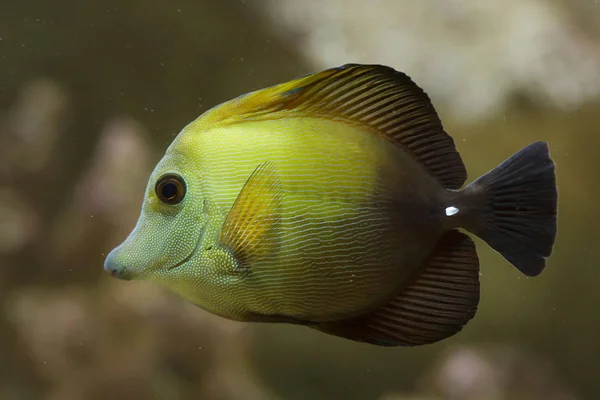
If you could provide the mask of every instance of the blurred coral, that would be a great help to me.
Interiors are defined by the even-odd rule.
[[[541,0],[470,1],[464,0],[408,1],[378,0],[367,5],[361,0],[300,1],[290,0],[268,0],[266,10],[274,22],[298,38],[306,55],[319,68],[350,62],[379,63],[393,66],[406,72],[427,89],[435,103],[464,120],[488,117],[505,108],[516,94],[569,111],[600,96],[600,48],[597,43],[598,31],[576,23],[578,15],[586,15],[596,22],[600,14],[597,3],[581,0],[566,3]]]
[[[48,391],[50,399],[112,399],[151,398],[155,395],[168,398],[191,398],[238,399],[262,399],[265,395],[247,362],[245,332],[244,326],[210,315],[158,288],[145,285],[130,285],[104,280],[95,288],[71,288],[59,290],[33,288],[15,293],[6,302],[4,311],[30,350],[37,372],[45,382],[51,383]]]

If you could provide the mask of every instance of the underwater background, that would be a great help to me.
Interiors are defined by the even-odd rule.
[[[600,277],[599,260],[600,136],[600,3],[590,0],[422,1],[296,0],[202,0],[148,1],[4,0],[0,3],[0,399],[200,399],[233,400],[374,399],[379,400],[454,399],[596,399],[600,390]],[[526,278],[474,235],[481,263],[481,300],[477,316],[456,336],[432,345],[410,348],[383,348],[342,340],[299,326],[235,323],[209,314],[155,284],[117,281],[101,268],[108,251],[123,240],[137,220],[148,175],[176,134],[204,110],[240,94],[348,62],[387,64],[406,73],[429,94],[468,169],[469,182],[534,140],[548,141],[555,161],[559,194],[558,237],[546,270],[537,278]]]

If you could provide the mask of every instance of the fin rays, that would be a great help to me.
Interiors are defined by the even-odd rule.
[[[282,188],[273,163],[266,162],[259,165],[251,175],[238,196],[223,225],[220,236],[219,242],[231,250],[239,262],[247,268],[251,265],[253,258],[268,256],[278,244],[281,213],[281,206]]]
[[[432,343],[454,335],[475,315],[479,300],[479,264],[473,241],[469,237],[457,231],[451,231],[443,236],[435,250],[414,280],[395,298],[380,309],[368,315],[346,320],[321,324],[313,327],[324,332],[353,340],[384,346],[412,346]]]
[[[466,179],[466,170],[452,138],[444,131],[442,124],[427,94],[406,75],[389,67],[378,65],[347,64],[343,66],[326,70],[239,97],[208,112],[203,116],[208,122],[226,124],[258,119],[289,118],[304,116],[319,118],[335,119],[364,128],[366,133],[376,134],[402,148],[410,154],[447,189],[459,189]]]

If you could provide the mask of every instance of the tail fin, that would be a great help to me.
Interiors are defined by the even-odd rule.
[[[534,276],[540,274],[545,267],[546,258],[551,254],[556,235],[557,225],[557,193],[554,162],[550,159],[548,145],[543,142],[536,142],[524,148],[466,187],[463,192],[469,199],[477,203],[466,222],[464,227],[485,241],[525,275]]]

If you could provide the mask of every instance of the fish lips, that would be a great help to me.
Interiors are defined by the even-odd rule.
[[[114,248],[108,255],[105,260],[104,265],[104,270],[109,273],[114,277],[123,280],[127,281],[131,280],[131,272],[125,267],[118,262],[118,254],[119,248]]]

